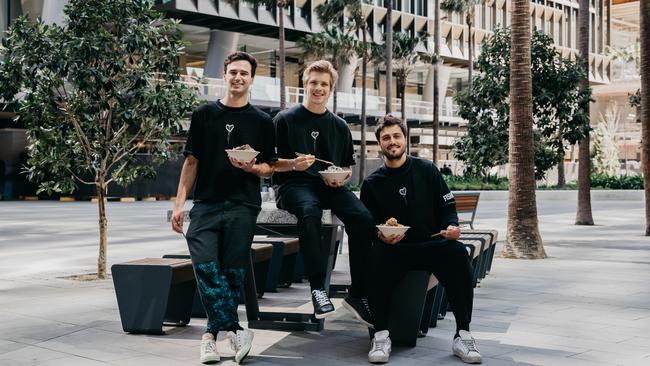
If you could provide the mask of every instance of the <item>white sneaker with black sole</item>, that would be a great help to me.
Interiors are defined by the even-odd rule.
[[[473,364],[478,364],[482,363],[482,357],[478,350],[476,346],[476,342],[469,331],[461,330],[459,332],[459,336],[454,339],[452,348],[454,355],[460,358],[463,362]]]
[[[200,347],[200,359],[201,363],[205,364],[209,364],[216,363],[220,361],[220,357],[218,353],[217,348],[216,342],[213,334],[209,333],[205,333],[202,337]]]
[[[368,354],[368,361],[371,363],[384,363],[388,362],[390,356],[391,350],[391,341],[389,337],[389,330],[381,330],[383,331],[376,332],[373,339],[371,344],[371,348]]]
[[[314,310],[314,316],[318,319],[323,319],[335,313],[335,309],[333,305],[326,292],[322,289],[316,289],[311,291],[312,301],[313,306]]]
[[[238,365],[246,358],[250,351],[252,346],[252,342],[254,335],[252,331],[248,329],[238,330],[235,332],[228,332],[232,348],[235,352],[235,361]]]

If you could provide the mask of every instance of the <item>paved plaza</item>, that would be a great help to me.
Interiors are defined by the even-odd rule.
[[[540,227],[549,259],[536,261],[509,260],[498,257],[502,243],[498,247],[492,270],[475,292],[472,330],[487,365],[650,365],[650,238],[642,236],[644,218],[643,203],[638,200],[598,200],[592,203],[596,227],[577,227],[572,225],[575,215],[575,200],[543,200],[539,202]],[[169,328],[164,336],[129,335],[122,332],[113,286],[110,280],[86,282],[64,278],[94,271],[97,254],[97,206],[89,202],[0,202],[0,365],[162,365],[198,365],[198,342],[204,329],[205,319],[193,319],[188,327]],[[251,365],[367,365],[368,333],[340,304],[341,299],[334,299],[338,312],[327,320],[322,333],[256,330],[252,355],[244,363]],[[108,259],[110,264],[146,257],[156,257],[186,249],[184,239],[171,231],[164,217],[172,202],[108,203],[109,237]],[[450,312],[415,348],[394,348],[389,365],[463,365],[450,353],[454,325],[453,316]],[[483,200],[479,204],[475,227],[499,229],[501,241],[505,236],[507,202]],[[306,283],[265,296],[259,305],[293,307],[311,311]],[[337,262],[334,282],[348,281],[347,248]],[[223,365],[235,364],[227,341],[218,342]],[[245,320],[245,311],[241,305],[240,316]]]

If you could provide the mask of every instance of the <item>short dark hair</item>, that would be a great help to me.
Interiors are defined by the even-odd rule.
[[[376,125],[375,134],[378,143],[380,139],[380,134],[383,129],[391,126],[398,125],[402,131],[405,137],[407,134],[407,128],[405,124],[402,119],[391,114],[387,114],[387,115],[381,118]]]
[[[224,62],[224,74],[227,70],[227,67],[230,63],[241,60],[249,62],[251,66],[251,76],[254,77],[256,72],[257,65],[257,61],[254,56],[246,52],[237,51],[232,53],[227,56]]]

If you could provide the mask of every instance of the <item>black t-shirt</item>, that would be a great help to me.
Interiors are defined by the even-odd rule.
[[[329,161],[340,167],[348,167],[354,165],[354,148],[351,133],[346,121],[327,110],[324,114],[318,114],[311,112],[302,105],[298,105],[277,114],[274,119],[277,137],[277,153],[279,158],[292,159],[296,157],[296,152],[313,155],[320,159]],[[318,171],[326,170],[328,165],[317,160],[312,166],[303,172],[290,171],[290,172],[275,173],[275,182],[281,184],[295,182],[323,183]]]
[[[371,174],[362,184],[361,193],[361,199],[373,216],[375,223],[382,224],[392,217],[396,218],[400,224],[412,227],[406,232],[404,242],[415,243],[430,240],[430,236],[444,229],[449,225],[458,226],[458,218],[456,208],[455,199],[442,177],[439,171],[432,162],[408,156],[404,165],[398,168],[389,168],[384,165]]]
[[[276,161],[274,125],[269,115],[249,104],[243,107],[234,108],[225,106],[219,101],[203,105],[193,112],[184,155],[192,155],[198,159],[198,167],[194,197],[195,201],[212,201],[216,202],[230,200],[258,208],[261,208],[260,183],[260,178],[252,173],[248,173],[231,165],[225,150],[247,144],[259,152],[256,158],[258,163],[271,163]]]

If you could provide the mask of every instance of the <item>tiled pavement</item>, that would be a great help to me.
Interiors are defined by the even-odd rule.
[[[597,225],[592,227],[573,227],[575,202],[548,201],[539,203],[540,225],[549,259],[537,261],[495,259],[492,272],[476,290],[472,328],[487,365],[650,365],[650,245],[650,238],[643,237],[643,204],[639,202],[594,201],[594,215]],[[112,281],[81,282],[60,277],[92,271],[96,258],[96,207],[90,203],[26,202],[0,202],[0,365],[198,365],[198,342],[206,320],[194,319],[186,328],[169,328],[165,336],[127,335],[121,330]],[[256,330],[252,357],[245,362],[251,365],[367,365],[368,333],[339,305],[339,313],[326,321],[326,329],[320,333],[267,331]],[[153,257],[183,249],[184,241],[169,230],[164,218],[169,202],[109,203],[109,264],[148,256]],[[389,365],[462,365],[461,361],[450,354],[454,316],[449,315],[413,348],[395,348]],[[485,201],[480,203],[477,218],[478,227],[498,229],[504,239],[506,202]],[[297,285],[276,294],[267,294],[261,305],[310,308],[306,285]],[[346,255],[337,262],[335,282],[347,281]],[[234,364],[228,342],[221,339],[222,364]]]

